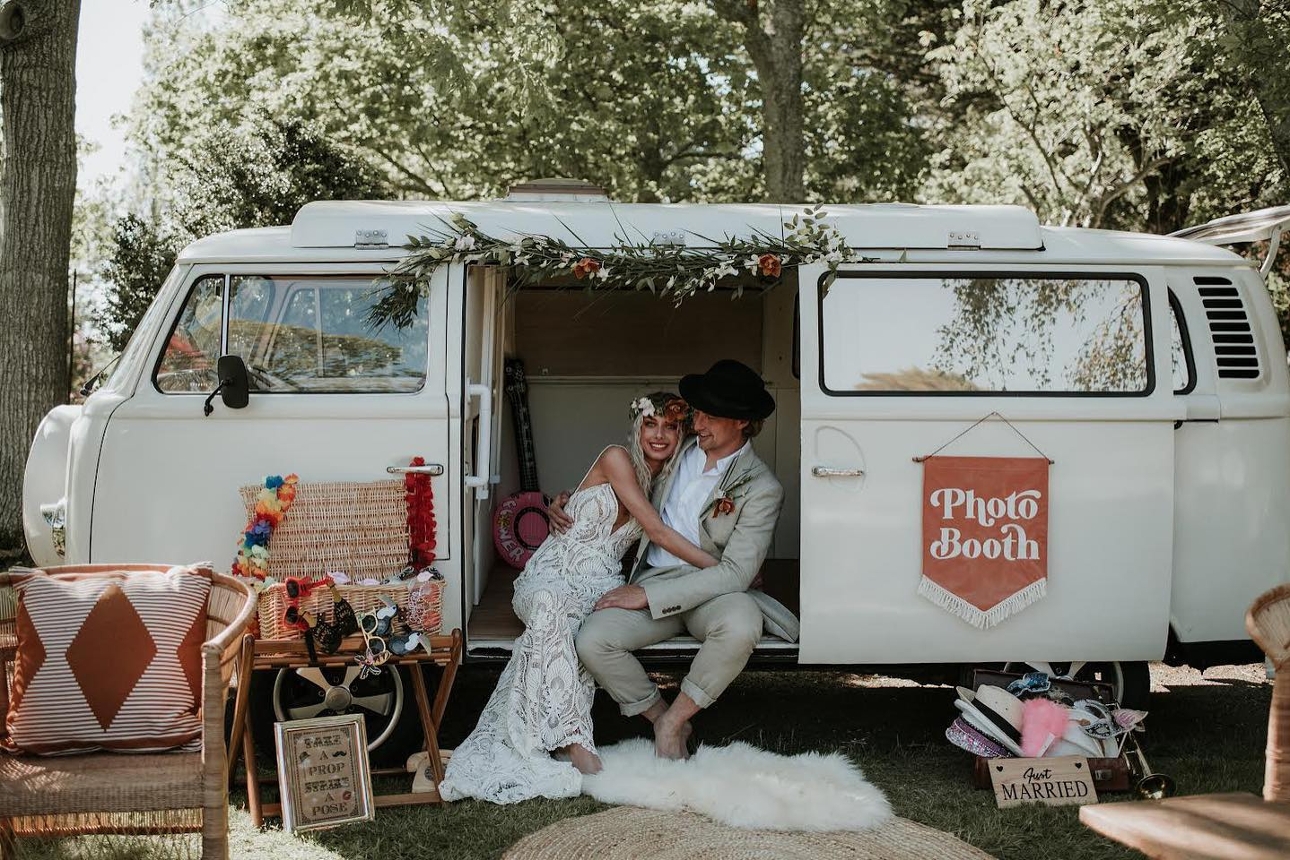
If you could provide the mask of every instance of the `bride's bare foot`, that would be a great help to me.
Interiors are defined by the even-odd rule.
[[[688,721],[681,721],[678,725],[665,716],[654,722],[655,736],[655,752],[658,757],[676,760],[682,760],[689,758],[686,742],[694,730]]]
[[[599,773],[602,769],[602,763],[598,756],[579,744],[572,744],[560,750],[576,768],[584,775],[593,775]]]

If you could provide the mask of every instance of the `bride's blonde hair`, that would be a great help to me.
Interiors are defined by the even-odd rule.
[[[675,467],[686,435],[685,417],[689,410],[684,401],[675,393],[659,391],[642,396],[631,403],[630,414],[632,419],[627,448],[639,486],[648,498],[651,494],[654,483],[665,481]],[[649,416],[664,418],[669,411],[675,416],[680,430],[680,439],[676,448],[656,475],[651,474],[640,443],[640,432],[644,419]]]

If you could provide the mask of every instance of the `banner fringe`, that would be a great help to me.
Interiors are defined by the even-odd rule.
[[[980,609],[927,577],[923,576],[918,587],[918,593],[931,602],[979,629],[988,629],[1026,608],[1046,596],[1047,578],[1043,578],[1016,592],[987,610]]]

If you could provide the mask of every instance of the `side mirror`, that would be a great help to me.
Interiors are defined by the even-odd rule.
[[[217,373],[219,384],[206,400],[203,407],[204,415],[208,416],[213,412],[212,401],[217,394],[221,396],[222,401],[227,408],[236,409],[245,408],[249,403],[249,380],[246,367],[240,355],[224,355],[219,358],[217,364]]]

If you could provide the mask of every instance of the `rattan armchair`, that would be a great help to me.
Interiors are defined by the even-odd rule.
[[[17,837],[118,833],[152,834],[201,831],[203,860],[227,860],[227,757],[224,729],[225,704],[232,674],[239,658],[242,635],[256,608],[255,594],[246,584],[225,575],[213,574],[208,606],[207,639],[202,646],[202,747],[200,752],[147,754],[95,754],[46,757],[0,754],[0,858],[12,858]],[[0,669],[5,679],[0,685],[0,717],[7,712],[13,662],[17,656],[15,585],[26,573],[0,573]],[[52,573],[86,577],[102,571],[129,569],[166,570],[166,566],[138,565],[90,565],[48,569]]]
[[[1272,589],[1257,598],[1248,611],[1246,619],[1247,629],[1253,639],[1262,649],[1274,667],[1275,677],[1269,718],[1264,789],[1264,798],[1269,801],[1290,802],[1290,584],[1283,584]]]

